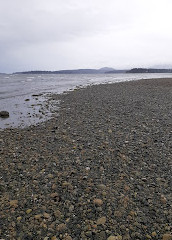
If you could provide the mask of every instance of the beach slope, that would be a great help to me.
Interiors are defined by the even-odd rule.
[[[171,204],[172,196],[171,187],[172,135],[172,79],[153,79],[91,86],[60,95],[52,95],[53,101],[61,101],[59,115],[50,120],[35,127],[33,126],[23,129],[7,129],[0,132],[0,216],[1,220],[0,235],[2,239],[61,239],[65,240],[78,239],[112,240],[117,239],[121,240],[138,239],[172,239],[170,224],[172,220]]]

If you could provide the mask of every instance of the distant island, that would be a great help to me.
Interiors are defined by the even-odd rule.
[[[46,71],[38,70],[32,71],[16,72],[13,74],[111,74],[128,73],[172,73],[172,69],[163,69],[145,68],[135,68],[128,70],[119,70],[107,67],[103,67],[105,68],[95,69],[82,69],[66,70],[50,71]]]
[[[13,74],[97,74],[114,73],[124,73],[127,71],[125,70],[115,70],[114,68],[104,67],[105,68],[95,69],[82,69],[66,70],[50,71],[41,71],[39,70],[33,71],[17,72]]]
[[[172,73],[172,69],[160,69],[146,68],[134,68],[125,72],[128,73]]]

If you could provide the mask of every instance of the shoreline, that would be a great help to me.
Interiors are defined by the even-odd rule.
[[[36,74],[30,75],[16,75],[1,76],[0,81],[0,88],[2,88],[0,94],[0,111],[8,111],[11,117],[4,119],[0,118],[0,129],[4,129],[10,127],[26,127],[32,125],[36,125],[41,122],[45,121],[51,117],[50,110],[43,104],[47,99],[47,95],[52,93],[56,94],[60,94],[71,89],[73,89],[78,86],[82,86],[95,85],[105,83],[112,83],[124,81],[129,81],[142,79],[163,78],[169,78],[172,74],[152,74],[147,74],[103,74],[99,75],[95,74],[91,75],[69,75],[71,74],[63,75],[42,75]]]
[[[171,163],[171,113],[172,91],[172,79],[153,79],[87,86],[63,95],[52,94],[53,101],[60,101],[59,115],[48,121],[40,124],[22,129],[6,129],[1,132],[0,143],[1,178],[0,183],[1,198],[0,203],[2,207],[0,214],[2,218],[1,238],[10,239],[61,239],[68,240],[85,239],[102,240],[117,236],[110,239],[161,239],[165,236],[170,237],[171,228],[170,224],[172,219],[170,204],[172,199],[170,187],[171,173],[170,169]]]

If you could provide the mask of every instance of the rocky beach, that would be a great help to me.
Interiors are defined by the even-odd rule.
[[[172,240],[172,180],[172,120],[172,79],[166,79],[159,79],[143,80],[91,86],[79,89],[63,94],[52,94],[50,101],[60,103],[59,112],[52,119],[38,125],[24,128],[8,128],[0,131],[0,238],[6,240],[33,240],[37,239],[50,240],[91,240],[145,240],[149,239],[166,240]]]

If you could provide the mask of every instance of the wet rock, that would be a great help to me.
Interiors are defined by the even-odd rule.
[[[3,118],[8,118],[9,116],[9,112],[7,111],[0,111],[0,117]]]
[[[33,97],[38,97],[44,95],[41,93],[39,94],[32,94]]]

